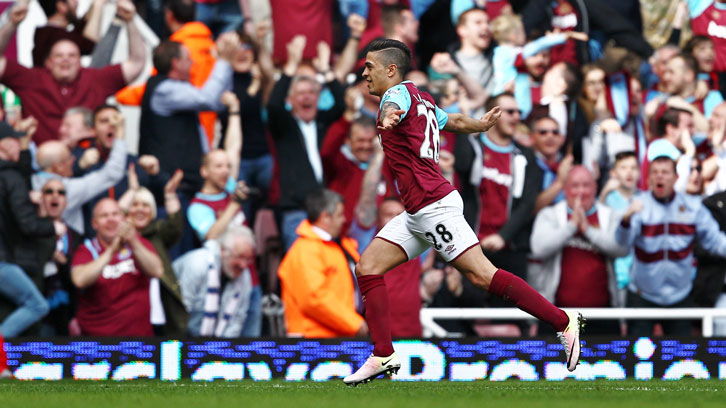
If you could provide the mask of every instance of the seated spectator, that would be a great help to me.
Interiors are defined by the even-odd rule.
[[[92,109],[104,102],[106,98],[136,78],[141,72],[145,63],[145,51],[143,38],[133,21],[135,8],[131,0],[118,0],[118,14],[127,24],[129,51],[129,59],[118,65],[113,65],[102,68],[81,68],[79,46],[71,40],[58,40],[51,48],[43,68],[24,68],[15,59],[0,58],[0,81],[11,89],[20,97],[24,116],[33,116],[39,121],[39,128],[34,140],[39,145],[48,140],[56,140],[62,117],[67,109],[74,106],[83,106]],[[21,19],[6,23],[12,26],[0,31],[0,53],[4,53],[5,48]]]
[[[73,41],[78,47],[82,55],[89,55],[93,52],[94,48],[100,37],[101,19],[107,0],[93,0],[91,5],[85,16],[78,18],[77,13],[78,2],[73,0],[40,0],[39,2],[47,18],[47,25],[35,28],[34,39],[34,47],[32,53],[34,67],[43,67],[45,60],[54,43],[61,39],[67,39]]]
[[[565,142],[565,135],[561,134],[556,121],[547,115],[534,121],[532,125],[532,147],[534,151],[537,164],[542,173],[542,190],[538,195],[535,204],[535,213],[547,206],[558,203],[564,199],[564,194],[563,190],[564,184],[573,165],[573,156],[569,154],[563,157],[562,153]]]
[[[85,230],[82,208],[84,204],[103,192],[117,184],[124,176],[124,170],[126,166],[127,146],[123,138],[123,132],[116,131],[111,151],[105,164],[97,170],[88,173],[81,177],[73,177],[73,164],[75,159],[65,143],[58,141],[48,141],[40,145],[37,154],[37,161],[41,171],[32,176],[32,182],[34,189],[39,190],[48,179],[60,176],[66,188],[68,202],[63,217],[64,221],[73,229],[83,235],[86,234],[91,235],[90,231]]]
[[[150,312],[149,279],[162,277],[164,272],[162,263],[153,246],[149,241],[139,235],[133,225],[124,220],[124,216],[116,201],[107,197],[99,202],[94,209],[92,224],[98,235],[93,239],[88,239],[76,250],[72,261],[71,278],[74,285],[79,289],[77,319],[83,336],[153,336],[153,331],[149,320]]]
[[[619,246],[615,240],[614,232],[618,224],[618,214],[596,201],[596,184],[593,176],[584,166],[575,166],[567,177],[564,187],[565,201],[543,209],[536,216],[530,240],[532,255],[540,263],[529,263],[528,282],[546,298],[559,307],[621,307],[613,265],[613,258],[627,254],[627,249]],[[617,321],[595,321],[588,322],[588,332],[594,334],[620,334]]]
[[[696,238],[706,251],[721,258],[726,257],[726,233],[719,231],[718,225],[699,197],[689,196],[675,191],[676,177],[675,157],[659,153],[650,163],[648,177],[650,192],[643,194],[631,203],[616,231],[616,239],[622,247],[634,247],[635,256],[631,272],[631,279],[628,288],[627,307],[681,308],[694,306],[690,295],[695,274],[693,252]],[[660,322],[666,335],[689,335],[691,331],[690,321],[681,320],[666,320]],[[651,336],[655,320],[636,320],[629,323],[628,334],[636,336]]]
[[[232,70],[230,65],[240,41],[235,33],[227,33],[219,37],[217,44],[219,57],[209,77],[202,88],[195,87],[190,81],[190,68],[192,63],[189,49],[179,42],[166,40],[154,49],[153,59],[157,74],[149,79],[143,96],[140,129],[139,154],[158,157],[161,173],[170,177],[176,169],[181,169],[185,174],[179,189],[183,210],[185,210],[194,193],[203,185],[199,173],[202,156],[209,150],[208,140],[200,125],[199,111],[219,110],[223,108],[220,97],[225,90],[231,89]]]
[[[211,239],[206,241],[203,247],[192,251],[175,260],[172,265],[180,286],[182,295],[189,314],[188,333],[193,336],[221,337],[225,338],[240,337],[256,337],[260,335],[259,325],[260,317],[251,315],[255,313],[251,306],[253,285],[251,267],[255,260],[255,243],[253,234],[249,228],[231,224],[218,240]]]
[[[50,308],[43,330],[43,334],[69,336],[69,324],[75,315],[77,304],[77,298],[75,288],[72,283],[70,273],[71,257],[83,240],[82,236],[71,228],[67,228],[67,232],[59,237],[50,237],[38,243],[38,245],[51,248],[48,255],[44,257],[45,263],[43,267],[44,283],[44,292]],[[67,205],[66,188],[60,178],[51,178],[42,186],[39,212],[41,216],[50,217],[53,221],[62,222],[62,217]]]
[[[298,237],[282,261],[278,270],[288,335],[317,338],[362,336],[367,334],[367,326],[360,313],[363,303],[356,290],[354,275],[354,267],[359,258],[354,239],[342,236],[342,228],[345,221],[343,199],[339,194],[328,190],[319,190],[310,194],[305,201],[305,206],[308,216],[297,228]]]
[[[640,192],[637,188],[637,184],[640,177],[640,170],[637,159],[636,153],[631,151],[616,154],[615,163],[609,174],[609,178],[600,193],[599,201],[615,211],[624,212],[629,206],[632,201],[638,196]],[[615,259],[614,266],[615,273],[619,289],[623,289],[627,286],[630,280],[630,274],[633,258],[632,252],[626,256]]]
[[[306,195],[310,192],[323,186],[324,172],[320,151],[328,126],[340,118],[344,111],[344,91],[342,86],[336,79],[329,65],[329,49],[323,42],[319,44],[320,56],[315,59],[317,72],[324,74],[326,86],[331,92],[335,101],[334,105],[330,110],[322,111],[318,109],[318,102],[322,86],[311,76],[295,76],[302,61],[304,45],[307,39],[303,36],[296,36],[288,45],[288,58],[281,77],[274,86],[267,106],[269,128],[274,144],[279,172],[280,199],[278,204],[282,213],[280,229],[285,249],[289,249],[296,238],[296,229],[305,216],[305,212],[302,208]],[[288,102],[292,109],[287,109]]]
[[[164,204],[168,218],[163,219],[157,218],[157,209],[154,196],[148,189],[140,186],[134,167],[130,165],[128,176],[129,182],[129,188],[119,200],[119,205],[129,221],[141,236],[151,242],[160,258],[164,268],[164,274],[160,279],[151,279],[152,306],[152,321],[156,335],[171,336],[184,336],[187,332],[188,314],[185,308],[177,279],[172,269],[169,249],[181,238],[184,228],[184,217],[176,190],[183,176],[181,170],[177,171],[167,183],[164,189]],[[157,299],[161,305],[154,303]]]

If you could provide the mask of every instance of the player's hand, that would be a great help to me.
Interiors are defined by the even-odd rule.
[[[501,115],[501,109],[499,106],[495,106],[483,116],[481,120],[482,126],[481,132],[485,132],[489,130],[497,121]]]
[[[401,119],[401,115],[402,115],[406,112],[400,109],[396,110],[392,109],[387,111],[385,116],[381,120],[381,124],[377,128],[380,130],[390,130],[399,123]]]
[[[480,242],[483,249],[493,252],[497,252],[505,247],[506,243],[502,237],[498,234],[492,234],[483,238]]]

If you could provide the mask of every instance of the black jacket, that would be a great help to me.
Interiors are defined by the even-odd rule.
[[[269,129],[273,139],[278,163],[280,192],[279,207],[284,210],[302,208],[306,195],[322,186],[315,177],[314,172],[308,159],[302,133],[292,113],[286,109],[286,100],[292,80],[290,76],[282,75],[273,88],[268,104]],[[322,147],[324,137],[330,124],[341,117],[345,108],[343,87],[336,79],[326,84],[333,95],[335,102],[332,108],[326,111],[319,111],[316,117],[318,150]]]
[[[30,201],[27,181],[20,171],[16,163],[0,160],[0,261],[18,264],[21,268],[25,264],[34,264],[38,262],[38,257],[35,248],[26,246],[19,246],[16,244],[22,240],[53,236],[55,232],[53,224],[50,218],[42,218],[38,216],[38,208]]]
[[[518,197],[513,197],[510,189],[509,206],[508,204],[509,214],[508,219],[498,232],[512,251],[529,251],[529,239],[534,216],[534,209],[537,196],[541,190],[542,180],[542,175],[538,168],[534,154],[531,149],[521,146],[515,141],[514,155],[520,155],[527,159],[522,192]],[[482,144],[479,140],[467,135],[458,135],[455,147],[455,169],[459,175],[462,187],[461,191],[464,204],[464,215],[467,221],[474,231],[478,231],[480,218],[481,204],[479,185],[472,185],[471,180],[472,171],[476,160],[483,160],[477,153],[473,143]]]
[[[698,262],[697,274],[694,280],[692,293],[696,305],[700,307],[713,307],[720,294],[726,290],[726,285],[724,282],[726,275],[726,261],[724,258],[712,255],[698,244],[694,252]],[[713,195],[703,200],[704,205],[708,208],[722,231],[726,231],[726,191]]]
[[[575,31],[591,34],[597,31],[601,32],[607,40],[613,40],[616,45],[626,48],[647,59],[653,53],[653,49],[650,45],[630,22],[613,9],[605,0],[568,0],[576,9],[578,16],[578,24]],[[530,0],[521,13],[524,25],[527,33],[537,32],[543,34],[547,31],[552,29],[551,24],[553,12],[551,5],[551,0]],[[577,41],[577,52],[578,60],[582,63],[590,62],[589,53],[587,43]]]

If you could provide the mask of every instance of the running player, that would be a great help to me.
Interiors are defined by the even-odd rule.
[[[454,266],[478,287],[509,300],[522,310],[529,313],[554,327],[565,349],[567,368],[572,372],[578,363],[580,354],[580,332],[583,320],[579,313],[561,310],[550,303],[520,278],[504,270],[496,268],[483,254],[477,236],[467,224],[463,215],[463,202],[458,192],[441,174],[438,166],[440,129],[458,133],[474,133],[485,132],[495,124],[501,114],[499,107],[495,107],[478,120],[459,114],[447,114],[438,108],[429,94],[418,90],[413,83],[402,79],[410,67],[411,52],[404,43],[394,40],[375,40],[368,46],[363,77],[367,82],[370,93],[381,97],[378,119],[379,136],[406,211],[393,218],[379,233],[363,253],[355,270],[359,286],[365,305],[365,316],[374,348],[373,353],[359,370],[343,379],[345,384],[354,385],[370,381],[379,375],[396,373],[400,367],[400,361],[393,349],[390,331],[389,304],[383,274],[398,265],[416,257],[429,247],[433,247],[444,260]]]

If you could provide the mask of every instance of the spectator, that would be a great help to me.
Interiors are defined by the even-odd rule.
[[[124,216],[116,200],[105,198],[97,203],[94,209],[92,224],[98,235],[92,240],[86,240],[73,255],[71,274],[72,283],[79,289],[77,320],[83,336],[153,336],[153,331],[149,320],[150,312],[149,279],[162,277],[164,272],[162,263],[151,243],[139,235],[131,224],[124,220]]]
[[[565,136],[559,132],[558,124],[554,119],[548,116],[543,116],[532,123],[532,146],[536,158],[536,162],[542,173],[542,191],[538,194],[535,206],[535,214],[543,208],[552,204],[556,204],[564,199],[563,187],[573,164],[573,156],[569,154],[565,156],[561,155],[565,142]]]
[[[123,138],[124,132],[117,129],[114,134],[113,144],[107,162],[99,169],[88,173],[81,177],[73,177],[73,164],[75,159],[66,144],[54,140],[45,142],[38,148],[37,159],[41,172],[33,175],[32,182],[34,189],[39,190],[48,178],[60,176],[66,188],[68,204],[63,216],[64,221],[73,229],[83,235],[91,232],[85,230],[82,207],[87,202],[118,183],[124,176],[127,154],[127,146]],[[123,126],[123,121],[119,115],[114,123],[117,128]]]
[[[660,136],[658,140],[653,141],[648,147],[646,160],[642,165],[642,170],[641,174],[649,174],[649,166],[654,157],[665,149],[673,152],[674,160],[680,164],[676,167],[679,180],[676,186],[677,191],[684,191],[688,176],[690,172],[690,161],[695,155],[696,149],[691,136],[694,130],[693,111],[677,108],[667,108],[657,122],[655,132]],[[647,185],[648,180],[641,179],[641,188]]]
[[[669,43],[657,49],[649,59],[650,70],[644,74],[644,84],[646,85],[647,89],[645,101],[649,101],[654,98],[666,92],[663,80],[664,74],[669,60],[680,53],[680,49],[677,44],[671,44]]]
[[[392,219],[404,211],[404,206],[397,197],[389,196],[385,198],[381,198],[381,191],[386,190],[382,175],[382,169],[384,161],[383,151],[377,142],[372,142],[376,145],[375,152],[369,161],[361,184],[359,197],[356,197],[356,205],[351,228],[350,237],[357,240],[359,250],[364,250],[374,238],[375,234]],[[423,334],[419,315],[422,303],[422,294],[419,284],[421,279],[422,263],[420,259],[415,258],[401,264],[389,271],[384,277],[391,307],[391,332],[393,337],[419,337]]]
[[[119,200],[119,205],[126,214],[129,221],[140,235],[151,243],[159,256],[164,268],[164,274],[160,279],[152,278],[151,282],[152,320],[156,334],[166,336],[182,336],[186,334],[189,317],[185,307],[177,278],[172,269],[169,249],[181,238],[184,228],[184,217],[176,190],[183,176],[181,170],[177,170],[167,183],[164,189],[164,204],[168,218],[164,219],[157,218],[157,209],[153,194],[147,189],[140,186],[132,163],[128,172],[129,188]]]
[[[50,248],[49,254],[42,259],[46,262],[43,267],[44,283],[44,292],[50,308],[49,314],[45,320],[44,334],[69,336],[69,324],[75,315],[77,304],[77,298],[75,289],[71,281],[70,272],[71,257],[83,240],[82,236],[71,228],[67,228],[67,232],[60,236],[44,239],[36,244],[40,246]],[[62,216],[67,204],[66,189],[61,179],[57,178],[51,178],[45,183],[40,191],[41,195],[40,204],[40,215],[50,217],[53,221],[62,222]]]
[[[53,45],[61,39],[67,39],[73,41],[79,48],[81,55],[90,55],[100,38],[101,19],[107,0],[93,0],[89,10],[84,17],[77,18],[77,0],[40,0],[39,2],[47,18],[47,25],[35,28],[34,39],[34,47],[32,52],[33,66],[37,68],[42,68]],[[72,30],[68,29],[72,26]]]
[[[39,145],[46,141],[57,139],[62,116],[69,107],[82,106],[92,109],[105,101],[107,97],[135,79],[141,72],[145,63],[144,43],[140,33],[133,20],[135,13],[135,8],[131,0],[118,0],[118,15],[127,22],[129,49],[129,58],[121,64],[98,68],[82,68],[80,62],[80,52],[78,46],[71,40],[60,40],[53,45],[43,68],[24,68],[16,60],[0,57],[0,82],[12,89],[20,98],[24,116],[33,116],[39,121],[39,128],[34,140]],[[9,38],[23,18],[9,20],[10,27],[0,31],[0,45],[7,46]],[[4,53],[6,47],[0,47],[0,52]]]
[[[206,241],[203,247],[187,253],[173,262],[172,266],[179,282],[186,307],[189,313],[188,333],[192,336],[210,336],[227,338],[238,337],[259,337],[261,316],[253,316],[254,312],[251,305],[253,288],[251,268],[255,258],[255,243],[252,231],[244,226],[230,225],[217,241],[212,239]]]
[[[588,0],[584,1],[566,0],[530,0],[521,12],[525,27],[529,34],[536,29],[543,31],[579,31],[589,35],[596,30],[600,31],[603,43],[612,40],[619,46],[624,47],[634,52],[643,58],[649,57],[653,52],[652,48],[645,40],[640,32],[627,20],[610,7],[608,2],[601,0]],[[578,66],[598,58],[599,54],[592,56],[587,43],[577,43],[572,38],[564,44],[552,49],[552,63],[567,62]]]
[[[93,145],[86,149],[78,148],[73,152],[75,157],[79,158],[74,166],[74,176],[80,177],[103,168],[108,161],[116,139],[125,139],[124,121],[121,113],[116,106],[103,104],[96,108],[93,114],[93,130],[94,134]],[[160,192],[163,188],[159,180],[168,178],[159,175],[160,171],[158,159],[149,155],[138,157],[132,154],[127,154],[126,163],[139,168],[136,173],[139,183],[155,192]],[[84,230],[89,232],[93,209],[98,201],[104,197],[120,197],[129,189],[129,181],[125,174],[119,181],[84,204],[83,213],[85,224]]]
[[[350,226],[354,219],[354,211],[358,203],[364,176],[374,153],[374,145],[377,134],[375,120],[365,117],[351,120],[356,113],[355,106],[350,103],[354,98],[346,97],[346,111],[343,117],[331,125],[326,135],[320,154],[328,188],[344,196],[344,213],[346,220],[342,231],[347,234]],[[351,92],[357,92],[356,88],[349,88],[345,95]]]
[[[454,45],[449,51],[453,58],[462,68],[467,75],[478,80],[479,84],[487,91],[491,91],[494,84],[493,80],[494,76],[492,59],[491,36],[488,17],[483,9],[473,8],[466,11],[459,16],[456,31],[460,41],[460,46]]]
[[[628,307],[648,307],[671,308],[690,307],[694,304],[690,295],[693,284],[694,268],[693,250],[696,237],[703,248],[715,256],[726,257],[726,233],[719,231],[718,225],[699,197],[690,196],[674,191],[676,180],[675,158],[664,153],[655,153],[650,165],[648,176],[650,192],[642,195],[631,203],[616,231],[616,239],[621,246],[628,247],[634,246],[635,256],[632,268],[627,303]],[[680,320],[661,321],[665,335],[690,335],[690,322]],[[637,336],[651,336],[655,320],[638,320],[629,323],[629,334]]]
[[[308,216],[297,228],[298,238],[283,259],[278,271],[281,284],[282,299],[285,306],[285,316],[288,335],[316,338],[362,336],[367,334],[367,325],[359,312],[363,302],[358,298],[353,274],[355,265],[359,258],[354,239],[342,236],[342,228],[345,221],[343,200],[340,195],[329,190],[319,190],[310,194],[304,202]]]
[[[695,35],[684,47],[683,52],[694,57],[698,64],[698,75],[697,77],[699,81],[704,81],[708,84],[708,89],[718,91],[719,81],[718,76],[714,69],[716,57],[714,44],[712,38],[704,35]]]
[[[220,120],[223,125],[223,132],[226,131],[226,125],[232,116],[238,115],[241,120],[241,131],[244,136],[242,142],[239,172],[233,176],[240,180],[245,181],[247,185],[261,190],[263,197],[252,197],[242,205],[246,218],[250,221],[250,225],[254,225],[255,214],[270,189],[274,166],[274,160],[270,151],[269,140],[267,133],[267,124],[263,118],[263,109],[266,103],[273,85],[271,56],[266,46],[255,41],[248,34],[240,34],[241,43],[236,52],[232,65],[234,71],[233,78],[233,91],[239,102],[239,109],[234,111],[230,110],[220,113]],[[264,38],[268,29],[269,24],[260,24],[256,26],[257,38]]]
[[[189,69],[189,82],[198,88],[202,88],[212,72],[216,59],[214,53],[215,45],[211,30],[201,22],[195,21],[195,0],[169,0],[164,2],[164,18],[166,26],[171,33],[169,40],[179,42],[188,48],[191,65]],[[124,105],[141,106],[146,84],[125,87],[116,94],[116,98],[119,103]],[[208,143],[212,143],[214,136],[214,130],[217,114],[213,111],[199,112],[199,120],[205,132]],[[152,75],[157,75],[155,67],[152,71]]]
[[[58,133],[58,140],[65,143],[72,152],[80,145],[85,148],[90,147],[90,141],[95,135],[93,127],[94,127],[93,113],[90,109],[80,106],[69,108],[63,115]]]
[[[201,158],[209,149],[208,141],[200,125],[198,113],[201,111],[222,109],[221,96],[224,91],[231,89],[232,70],[230,65],[239,44],[238,36],[233,33],[226,33],[217,40],[219,58],[215,64],[212,72],[202,88],[198,88],[190,83],[190,69],[192,62],[189,49],[178,41],[164,40],[154,51],[154,65],[158,73],[147,82],[142,103],[139,155],[151,155],[158,158],[161,172],[169,177],[178,169],[184,170],[184,178],[178,190],[184,211],[193,195],[203,185],[199,173]]]
[[[502,112],[501,117],[489,131],[480,135],[468,143],[456,143],[456,168],[463,182],[462,195],[464,202],[464,213],[467,220],[477,234],[486,255],[493,263],[523,278],[526,277],[526,255],[529,249],[529,238],[536,197],[541,188],[541,172],[537,167],[536,160],[531,150],[521,146],[513,139],[514,132],[520,121],[519,112],[514,98],[511,94],[505,93],[488,100],[486,107],[487,112],[498,105]],[[494,305],[505,305],[497,298],[491,298]]]
[[[419,23],[413,12],[407,7],[401,4],[392,4],[390,5],[383,5],[381,12],[381,22],[383,29],[383,34],[384,38],[397,40],[406,44],[409,48],[413,49],[418,41],[418,33]],[[415,56],[412,60],[412,66],[415,70],[417,66]]]
[[[596,183],[592,174],[584,167],[580,165],[574,167],[567,177],[564,187],[566,200],[540,211],[536,216],[530,240],[532,256],[541,263],[530,263],[528,273],[529,282],[546,298],[559,307],[622,307],[613,266],[613,258],[626,254],[628,249],[619,247],[615,240],[615,230],[618,224],[619,215],[609,208],[596,201]],[[616,334],[620,331],[616,321],[595,321],[588,323],[588,332],[594,334]]]
[[[320,151],[328,126],[339,118],[344,112],[343,87],[335,78],[329,66],[329,49],[325,43],[320,42],[318,56],[315,60],[316,70],[324,75],[327,87],[331,92],[335,100],[333,108],[327,111],[318,111],[318,100],[320,93],[320,84],[310,76],[295,76],[303,56],[302,52],[306,40],[304,36],[296,36],[288,45],[288,58],[281,77],[274,87],[267,106],[269,128],[275,146],[279,171],[280,197],[278,205],[282,211],[281,231],[285,249],[289,249],[296,237],[296,229],[305,216],[305,212],[302,208],[305,196],[311,191],[323,186],[324,172]],[[287,101],[291,105],[291,111],[286,109]]]
[[[514,82],[514,95],[521,112],[521,116],[523,120],[528,118],[533,108],[540,104],[542,95],[541,92],[542,81],[545,74],[550,66],[550,50],[546,49],[523,60],[524,72],[518,72]]]
[[[609,178],[601,190],[599,201],[615,211],[624,212],[638,195],[637,183],[640,177],[640,170],[637,158],[636,153],[632,151],[625,151],[617,154],[615,158],[615,163],[609,173]],[[630,272],[633,260],[632,253],[625,256],[617,258],[614,262],[614,269],[619,289],[625,288],[628,284],[630,280]]]
[[[667,95],[660,97],[662,99],[667,96],[678,96],[682,98],[687,102],[693,104],[706,118],[710,118],[712,112],[715,107],[725,101],[718,91],[710,90],[704,97],[700,96],[697,97],[697,86],[699,69],[697,61],[693,56],[685,54],[680,54],[671,58],[667,64],[662,79],[664,90]]]
[[[222,33],[232,31],[241,26],[247,26],[251,24],[251,10],[250,0],[193,0],[196,4],[196,20],[210,28],[214,37],[218,37]]]
[[[0,326],[0,335],[15,336],[48,313],[48,306],[38,288],[42,286],[42,272],[38,261],[39,255],[36,241],[41,238],[65,235],[66,229],[64,224],[46,217],[39,217],[36,208],[29,198],[28,183],[18,166],[21,154],[21,144],[17,139],[26,135],[16,131],[5,122],[0,122],[0,197],[4,197],[0,204],[0,260],[4,265],[3,270],[8,280],[2,279],[10,292],[3,291],[3,295],[8,295],[13,292],[9,300],[13,301],[10,311],[15,310],[26,299],[27,309],[20,309],[20,315],[6,321],[7,325]],[[18,267],[25,278],[17,276]],[[3,302],[3,311],[7,311],[7,305]],[[11,277],[17,277],[16,281],[12,281]]]
[[[707,36],[712,39],[715,50],[715,57],[714,70],[722,76],[726,69],[726,60],[724,54],[726,51],[726,40],[723,35],[723,29],[726,24],[726,17],[723,12],[723,7],[726,2],[722,0],[689,0],[687,2],[691,20],[691,25],[694,35]]]

